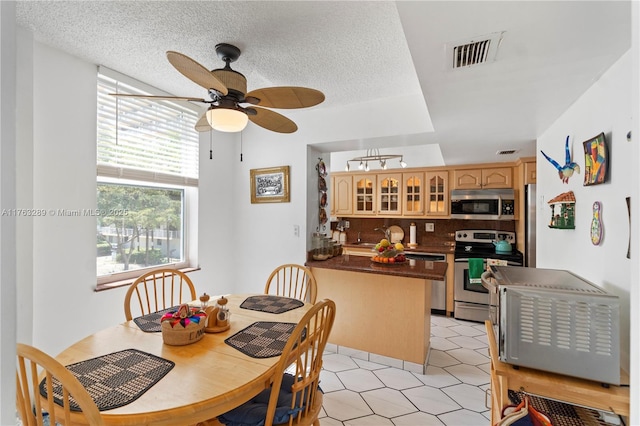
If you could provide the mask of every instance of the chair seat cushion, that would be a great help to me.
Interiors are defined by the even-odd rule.
[[[271,389],[266,389],[249,401],[238,407],[222,415],[218,416],[218,420],[227,426],[264,426],[269,400],[271,393]],[[293,393],[291,392],[291,388],[295,380],[294,376],[290,374],[284,374],[278,398],[277,406],[275,412],[273,424],[280,424],[288,421],[290,416],[294,415],[304,408],[303,406],[292,408]]]

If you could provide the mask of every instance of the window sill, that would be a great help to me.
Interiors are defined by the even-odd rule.
[[[116,288],[128,286],[132,284],[138,277],[133,277],[135,278],[131,278],[110,282],[97,284],[96,287],[95,292],[99,292]],[[182,272],[187,273],[200,270],[200,267],[190,267],[186,268],[183,268],[177,269]]]

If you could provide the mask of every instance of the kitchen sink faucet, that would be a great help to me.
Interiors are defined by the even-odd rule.
[[[389,229],[384,226],[383,227],[375,228],[374,231],[380,231],[384,233],[386,239],[389,241],[391,240],[390,231]]]

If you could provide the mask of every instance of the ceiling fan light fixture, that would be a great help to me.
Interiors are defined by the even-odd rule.
[[[350,166],[348,160],[346,164],[345,170],[347,173],[350,169]]]
[[[358,169],[361,170],[365,169],[364,168],[364,164],[361,160],[358,166]]]
[[[407,167],[407,163],[403,161],[403,159],[401,156],[400,162],[401,163],[399,163],[402,168],[406,168]]]
[[[248,116],[244,113],[235,109],[219,108],[210,108],[206,113],[207,121],[213,129],[223,132],[240,132],[245,128],[248,122]]]

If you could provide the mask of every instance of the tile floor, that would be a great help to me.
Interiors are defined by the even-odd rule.
[[[485,405],[485,391],[489,386],[489,361],[487,340],[484,324],[459,320],[432,314],[431,323],[431,347],[425,375],[420,366],[340,347],[328,345],[324,358],[324,370],[321,376],[321,387],[324,392],[324,401],[320,421],[323,426],[395,426],[422,426],[435,425],[458,426],[490,425],[490,411]]]

